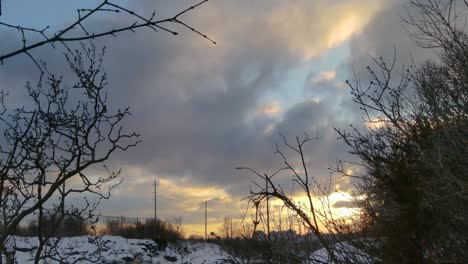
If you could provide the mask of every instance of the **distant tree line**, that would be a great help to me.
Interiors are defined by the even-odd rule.
[[[144,222],[138,221],[132,224],[122,224],[122,222],[118,220],[111,220],[107,221],[105,229],[102,233],[104,234],[111,235],[121,236],[125,238],[140,239],[152,239],[158,244],[160,248],[165,248],[170,243],[174,243],[185,238],[185,233],[182,227],[181,218],[176,218],[173,223],[168,222],[157,219],[158,220],[149,219]]]

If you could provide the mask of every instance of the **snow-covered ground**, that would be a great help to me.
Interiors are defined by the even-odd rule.
[[[116,236],[104,236],[96,240],[95,238],[83,236],[84,237],[73,237],[61,239],[56,246],[50,251],[51,257],[45,263],[81,263],[85,264],[92,263],[114,264],[127,263],[158,263],[162,264],[169,263],[210,264],[221,263],[231,263],[230,256],[217,245],[206,243],[199,243],[183,242],[176,244],[170,244],[165,250],[159,251],[157,244],[150,240],[128,239]],[[37,238],[25,237],[12,237],[8,244],[10,248],[15,250],[15,263],[22,264],[33,263],[36,250],[39,243]]]
[[[117,236],[113,236],[91,237],[84,236],[80,237],[75,237],[63,238],[57,242],[56,246],[51,248],[44,248],[43,253],[49,256],[45,261],[40,262],[50,264],[66,263],[89,264],[93,263],[112,264],[161,264],[178,263],[185,264],[221,264],[236,263],[232,257],[218,245],[209,243],[196,243],[188,241],[184,241],[174,244],[170,244],[164,249],[160,251],[157,244],[151,240],[135,239],[127,239]],[[14,252],[15,263],[22,264],[34,263],[35,254],[39,243],[37,237],[20,237],[16,236],[11,238],[7,244],[7,248]],[[364,253],[359,254],[359,251],[346,242],[342,242],[332,246],[337,253],[338,262],[343,263],[353,262],[358,263],[372,263],[371,259]],[[323,248],[311,253],[308,263],[332,263],[331,258]],[[353,260],[348,259],[348,253],[352,253]]]
[[[338,263],[362,263],[364,264],[369,263],[373,263],[375,262],[370,256],[356,248],[347,242],[343,242],[332,245],[331,247],[334,252]],[[333,264],[332,259],[325,248],[321,248],[311,254],[310,258],[310,262],[315,263],[329,263]]]

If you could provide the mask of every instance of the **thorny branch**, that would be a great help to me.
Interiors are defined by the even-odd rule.
[[[277,144],[275,153],[281,157],[285,167],[281,168],[269,175],[266,173],[262,174],[255,170],[247,167],[240,167],[236,169],[248,171],[256,176],[262,181],[267,183],[266,186],[255,181],[256,190],[251,188],[248,198],[256,208],[258,212],[258,206],[261,202],[265,202],[270,197],[276,198],[283,202],[285,206],[294,212],[304,224],[310,232],[314,234],[328,253],[332,260],[336,260],[335,254],[330,245],[321,232],[318,222],[317,217],[318,212],[312,199],[314,195],[311,181],[314,186],[319,188],[322,195],[326,192],[315,179],[309,175],[305,158],[304,147],[306,144],[318,139],[318,135],[312,138],[306,133],[302,139],[296,136],[296,142],[294,145],[289,142],[283,134],[280,134],[281,139],[284,146],[298,155],[300,162],[299,168],[293,165],[281,148]],[[290,173],[292,178],[293,182],[299,185],[302,191],[304,191],[308,199],[308,208],[293,200],[292,196],[286,193],[283,189],[281,185],[276,183],[272,178],[281,172]]]
[[[40,29],[36,28],[21,26],[0,21],[0,27],[15,29],[20,33],[22,46],[10,52],[4,54],[0,54],[0,64],[3,64],[5,60],[9,59],[17,55],[26,54],[39,69],[41,73],[41,78],[44,73],[43,66],[32,56],[31,51],[45,45],[50,45],[55,48],[57,43],[62,44],[68,52],[70,50],[66,43],[95,39],[110,36],[116,37],[119,33],[130,31],[134,32],[139,29],[148,28],[156,32],[161,30],[178,36],[178,32],[168,28],[170,24],[178,25],[191,31],[216,45],[216,41],[184,22],[181,18],[185,14],[194,10],[210,0],[204,0],[181,11],[174,16],[161,19],[157,18],[155,10],[149,18],[141,15],[134,11],[124,7],[109,0],[104,0],[93,9],[77,9],[77,18],[72,22],[63,28],[54,32],[49,33],[50,25]],[[120,13],[125,14],[130,18],[135,19],[135,22],[108,30],[99,30],[93,33],[85,23],[101,13]],[[43,39],[30,43],[29,39],[32,34],[38,35]],[[79,29],[80,33],[75,29]]]

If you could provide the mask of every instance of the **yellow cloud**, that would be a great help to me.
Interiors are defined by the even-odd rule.
[[[377,118],[366,122],[367,127],[373,130],[382,128],[382,127],[386,126],[387,122],[389,122],[388,120],[381,118]]]
[[[271,101],[273,102],[269,102],[261,106],[259,110],[257,111],[266,116],[272,117],[276,116],[280,113],[282,109],[280,103],[277,101]]]
[[[291,0],[287,1],[265,1],[269,4],[257,4],[253,9],[247,9],[236,1],[223,1],[215,2],[204,7],[202,17],[197,17],[196,23],[206,33],[216,38],[218,44],[216,50],[210,50],[210,54],[216,53],[216,56],[208,56],[210,60],[222,61],[227,51],[238,48],[240,39],[253,48],[270,49],[282,49],[285,53],[290,52],[306,60],[318,55],[327,50],[341,44],[360,31],[373,19],[377,12],[390,2],[389,0],[344,0],[340,1],[318,0]],[[200,40],[192,41],[197,48],[206,49],[206,43]],[[192,67],[199,67],[197,64]]]
[[[284,1],[282,5],[277,6],[271,14],[269,19],[271,27],[287,42],[291,48],[297,52],[301,52],[304,59],[309,59],[319,54],[325,50],[339,45],[350,38],[354,34],[360,32],[371,20],[374,16],[384,5],[385,1],[363,0],[353,0],[330,3],[330,1],[320,1],[297,0],[293,1]]]
[[[328,196],[319,198],[314,196],[312,197],[312,201],[316,212],[318,217],[321,218],[324,214],[328,217],[332,216],[336,219],[352,219],[355,214],[359,212],[357,208],[343,207],[334,207],[333,205],[338,202],[352,202],[357,199],[350,194],[343,192],[333,192]],[[293,201],[298,205],[306,212],[310,211],[309,200],[307,196],[303,192],[302,194],[298,194],[292,197]],[[270,202],[273,207],[279,207],[283,206],[283,202],[279,200],[275,199]],[[322,223],[320,228],[326,231]],[[288,215],[283,215],[282,218],[287,216]],[[322,219],[321,221],[326,219]]]
[[[325,71],[321,72],[318,76],[312,79],[312,85],[317,85],[322,83],[331,81],[335,79],[337,74],[335,70],[328,70],[330,71]]]
[[[353,34],[359,30],[363,21],[354,15],[351,15],[343,19],[331,30],[328,36],[328,45],[329,47],[333,47],[338,45],[350,38]]]

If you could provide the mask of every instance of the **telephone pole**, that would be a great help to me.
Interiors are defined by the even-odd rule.
[[[265,183],[266,197],[266,202],[267,226],[267,236],[268,240],[271,240],[270,231],[270,218],[269,203],[268,186],[268,177],[265,173]]]
[[[155,180],[153,186],[154,184],[154,219],[156,223],[157,220],[157,187],[159,184],[159,182]]]
[[[205,200],[205,241],[207,241],[207,200]]]
[[[230,222],[230,237],[232,240],[233,236],[233,221],[231,217]]]

